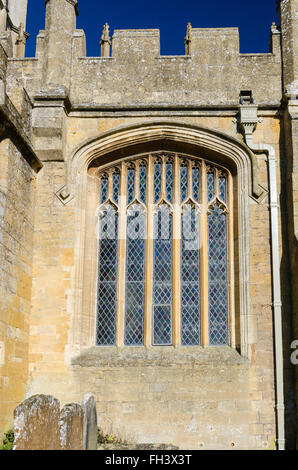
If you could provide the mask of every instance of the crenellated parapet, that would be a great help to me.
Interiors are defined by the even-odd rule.
[[[86,57],[86,39],[84,31],[76,29],[76,3],[65,0],[47,0],[46,28],[39,33],[36,42],[36,57],[24,61],[11,63],[9,68],[15,73],[19,69],[26,89],[32,98],[42,88],[64,87],[73,105],[101,106],[118,105],[154,105],[172,103],[179,105],[237,105],[240,89],[251,89],[257,103],[270,105],[279,103],[282,97],[282,75],[280,41],[280,31],[274,24],[271,29],[271,52],[264,54],[242,54],[239,50],[239,28],[194,28],[189,25],[185,41],[187,55],[168,56],[160,55],[160,33],[158,29],[138,30],[115,30],[111,40],[107,24],[100,38],[99,57]]]
[[[214,28],[208,29],[192,28],[189,24],[185,41],[187,54],[174,56],[160,55],[160,33],[158,29],[138,30],[115,30],[112,39],[112,54],[105,53],[98,57],[85,57],[80,53],[84,50],[85,38],[83,32],[76,32],[73,38],[73,51],[71,89],[70,97],[73,103],[105,105],[130,105],[167,103],[209,105],[216,104],[237,104],[240,90],[248,88],[253,90],[254,96],[259,103],[278,103],[282,97],[280,42],[280,33],[275,27],[271,33],[272,52],[265,54],[241,54],[239,50],[239,28]],[[270,76],[270,82],[265,78]]]
[[[239,48],[239,28],[195,28],[188,22],[185,38],[185,55],[165,56],[160,54],[160,30],[153,29],[114,30],[112,37],[107,22],[100,36],[99,57],[86,57],[86,39],[84,31],[77,29],[76,22],[78,11],[78,2],[74,0],[46,0],[46,16],[45,29],[39,32],[36,42],[36,57],[31,59],[17,60],[13,59],[8,62],[8,76],[10,76],[8,92],[12,99],[21,100],[20,81],[34,102],[33,121],[34,134],[41,136],[44,130],[35,128],[37,122],[47,122],[51,114],[55,114],[55,125],[51,130],[51,150],[45,158],[63,160],[65,136],[60,140],[60,134],[64,135],[66,118],[70,110],[127,109],[163,109],[168,108],[187,109],[221,107],[237,109],[240,90],[251,90],[257,104],[266,107],[278,108],[282,95],[282,86],[280,32],[276,25],[271,26],[271,52],[266,54],[241,54]],[[19,38],[19,48],[23,46],[21,38]]]
[[[15,77],[17,69],[29,94],[33,98],[42,89],[52,95],[55,88],[60,92],[62,86],[72,105],[101,106],[120,106],[158,105],[165,104],[210,106],[215,104],[222,105],[237,105],[240,89],[250,89],[258,103],[270,105],[279,103],[282,97],[280,30],[273,24],[271,30],[271,52],[267,54],[241,54],[239,48],[239,28],[196,28],[188,23],[185,38],[185,55],[169,56],[160,55],[160,30],[154,29],[114,30],[112,40],[107,22],[100,37],[99,57],[86,57],[86,39],[84,31],[76,29],[76,19],[78,12],[78,0],[46,0],[46,16],[45,29],[39,32],[36,42],[36,58],[12,63],[9,68]],[[23,55],[25,45],[21,26],[16,42],[20,57]]]

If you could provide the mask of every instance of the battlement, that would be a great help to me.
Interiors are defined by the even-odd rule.
[[[114,57],[120,61],[132,62],[144,59],[150,60],[160,55],[160,31],[157,29],[133,29],[131,30],[115,30],[113,35],[112,44],[112,57]]]
[[[236,60],[239,53],[239,32],[238,28],[192,28],[190,35],[190,48],[189,53],[195,56],[199,56],[201,61],[210,64],[214,64],[223,63],[227,61]]]
[[[232,103],[237,106],[240,89],[252,89],[256,100],[260,102],[278,102],[281,98],[281,63],[280,48],[277,41],[273,41],[274,47],[270,54],[251,54],[247,57],[239,52],[239,28],[193,28],[188,23],[185,41],[185,55],[160,56],[160,31],[156,29],[115,30],[111,40],[108,25],[105,26],[101,42],[102,52],[101,57],[85,57],[86,39],[83,31],[74,30],[73,37],[72,75],[70,85],[72,102],[89,105],[126,105],[124,106],[174,103],[178,104],[196,103],[209,105],[214,103],[223,104]],[[270,84],[263,77],[271,76]],[[39,53],[40,58],[44,53]]]
[[[189,23],[187,30],[187,35],[185,39],[185,55],[197,56],[204,57],[204,62],[223,60],[223,56],[227,60],[240,54],[239,27],[215,28],[192,28]],[[160,56],[160,29],[131,29],[129,30],[114,30],[112,41],[112,52],[111,56],[120,60],[131,61],[133,57],[141,59],[142,58],[153,59],[159,57],[181,57],[181,55],[173,56]],[[271,49],[270,53],[278,54],[280,51],[280,32],[273,22],[271,29],[271,36],[270,41]],[[268,56],[269,53],[241,54],[241,55]]]
[[[239,28],[192,28],[189,24],[188,29],[188,37],[185,41],[186,47],[185,55],[200,56],[200,60],[206,63],[218,63],[221,61],[233,60],[239,52]],[[112,44],[112,57],[122,62],[133,62],[144,59],[151,61],[160,56],[160,31],[157,29],[134,29],[130,30],[115,30],[113,35]]]
[[[107,23],[100,40],[101,54],[97,57],[86,57],[86,39],[84,31],[73,28],[72,22],[75,17],[73,11],[68,23],[69,33],[65,34],[63,44],[55,31],[42,30],[37,38],[36,56],[39,64],[22,63],[17,65],[14,59],[13,72],[16,77],[16,68],[20,68],[20,76],[24,77],[31,96],[35,96],[45,84],[58,86],[62,85],[68,90],[71,102],[88,107],[97,106],[134,106],[163,105],[174,102],[177,106],[197,103],[198,105],[227,104],[238,105],[240,89],[251,89],[258,103],[278,103],[282,95],[280,40],[280,34],[276,27],[271,28],[272,52],[265,54],[241,54],[239,48],[239,28],[193,28],[188,24],[185,39],[185,55],[176,55],[166,56],[160,55],[160,31],[156,29],[115,30],[111,39]],[[34,82],[30,77],[30,70],[34,71]],[[71,3],[65,2],[66,7],[71,11]],[[48,42],[49,38],[53,45],[49,47]],[[13,67],[10,60],[9,68]],[[270,82],[265,78],[270,76]],[[61,47],[61,54],[57,54]]]
[[[115,29],[113,33],[112,39],[110,38],[109,27],[106,22],[100,43],[101,45],[108,44],[108,48],[104,48],[105,52],[97,57],[111,57],[115,58],[121,62],[133,62],[139,59],[152,60],[163,57],[182,57],[181,55],[167,56],[160,56],[160,29],[129,29],[121,30]],[[228,60],[232,58],[240,55],[239,27],[215,28],[194,28],[188,23],[187,30],[185,40],[184,40],[186,56],[200,57],[200,61],[205,63],[220,62],[224,63]],[[273,22],[271,29],[270,45],[271,47],[270,53],[262,53],[261,55],[269,56],[271,53],[279,55],[280,51],[280,31]],[[82,41],[86,41],[84,30],[74,30],[73,36],[82,38]],[[259,53],[252,53],[248,55],[260,56]]]

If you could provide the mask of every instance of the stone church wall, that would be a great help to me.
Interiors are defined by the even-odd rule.
[[[74,320],[76,299],[80,297],[81,286],[76,284],[77,249],[82,230],[79,222],[81,209],[78,205],[79,175],[73,201],[64,206],[54,194],[66,182],[63,162],[44,162],[37,193],[37,215],[35,225],[39,243],[35,248],[34,263],[39,269],[34,281],[31,326],[30,364],[31,369],[29,393],[55,393],[62,402],[70,398],[76,401],[89,389],[95,396],[100,420],[106,432],[113,432],[133,442],[168,442],[183,448],[274,448],[275,432],[272,308],[270,241],[270,226],[267,195],[260,204],[250,199],[250,276],[251,318],[249,338],[252,359],[248,360],[228,348],[223,350],[210,348],[205,352],[199,349],[195,353],[184,349],[176,351],[171,348],[152,348],[146,353],[139,349],[93,348],[80,343],[81,327],[85,329],[83,319],[75,326]],[[98,118],[75,116],[67,118],[67,155],[87,137],[95,137],[100,132],[148,119],[149,111],[146,117]],[[273,113],[263,112],[263,121],[259,123],[255,135],[255,141],[271,143],[279,156],[279,118]],[[235,135],[235,127],[232,116],[182,116],[188,124],[205,125]],[[264,188],[268,188],[267,168],[265,155],[258,155],[259,184]],[[287,266],[283,263],[283,280],[286,287],[288,277]],[[285,326],[289,315],[289,303],[284,304]],[[286,356],[289,382],[292,378],[289,360]],[[292,397],[288,391],[287,400],[290,407]],[[281,174],[279,168],[278,177],[280,188]],[[281,245],[281,258],[285,256]],[[180,116],[171,119],[179,122]],[[290,330],[285,333],[290,338]]]
[[[11,419],[13,409],[23,398],[26,391],[28,376],[29,319],[30,314],[32,275],[33,235],[35,191],[35,174],[11,140],[7,138],[0,143],[0,250],[1,254],[0,273],[0,307],[1,311],[0,322],[0,371],[1,376],[0,391],[1,398],[0,425],[1,430],[7,428]]]
[[[63,404],[70,401],[81,402],[83,395],[90,391],[97,401],[98,417],[105,433],[113,433],[132,443],[168,443],[182,448],[275,449],[277,429],[268,157],[264,152],[253,156],[245,144],[239,121],[240,92],[251,92],[251,100],[258,106],[258,121],[253,136],[254,144],[271,145],[276,153],[281,274],[286,436],[289,447],[294,446],[296,409],[295,409],[294,369],[290,362],[290,342],[298,336],[293,329],[293,311],[296,316],[296,122],[295,57],[282,58],[281,33],[274,24],[271,29],[271,52],[267,54],[240,54],[238,28],[189,29],[186,56],[160,56],[159,30],[115,30],[111,57],[87,57],[84,31],[75,29],[76,0],[47,0],[46,28],[37,37],[36,58],[7,57],[0,46],[0,84],[5,89],[5,107],[21,141],[40,160],[37,172],[28,155],[24,155],[18,140],[5,136],[0,143],[0,223],[1,275],[0,359],[3,406],[1,404],[0,431],[8,426],[13,408],[25,398],[35,394],[53,395]],[[235,343],[233,347],[181,348],[95,348],[96,278],[97,252],[92,233],[95,214],[91,210],[98,200],[95,168],[109,160],[153,150],[197,150],[198,156],[230,165],[235,184]],[[281,0],[285,22],[282,41],[290,42],[292,13],[298,0]],[[221,142],[229,143],[230,154],[220,154]],[[239,154],[243,160],[236,166],[232,157]],[[56,25],[63,24],[61,35]],[[291,86],[285,91],[285,79]]]

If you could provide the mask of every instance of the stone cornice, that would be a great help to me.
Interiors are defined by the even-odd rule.
[[[283,103],[283,107],[287,110],[289,114],[292,119],[298,119],[298,94],[296,93],[289,94],[289,93],[284,95],[282,103]]]
[[[47,88],[41,89],[34,97],[34,106],[40,106],[38,107],[44,106],[48,107],[49,105],[54,107],[62,105],[65,109],[68,114],[71,109],[71,103],[69,97],[69,90],[62,86],[59,87],[54,85]]]
[[[298,120],[298,100],[292,100],[288,102],[288,108],[289,116],[290,114],[292,120]]]

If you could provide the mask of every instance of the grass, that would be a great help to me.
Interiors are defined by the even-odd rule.
[[[14,432],[11,430],[9,430],[9,431],[5,433],[5,437],[4,438],[1,447],[0,445],[0,450],[13,450],[14,438]]]

